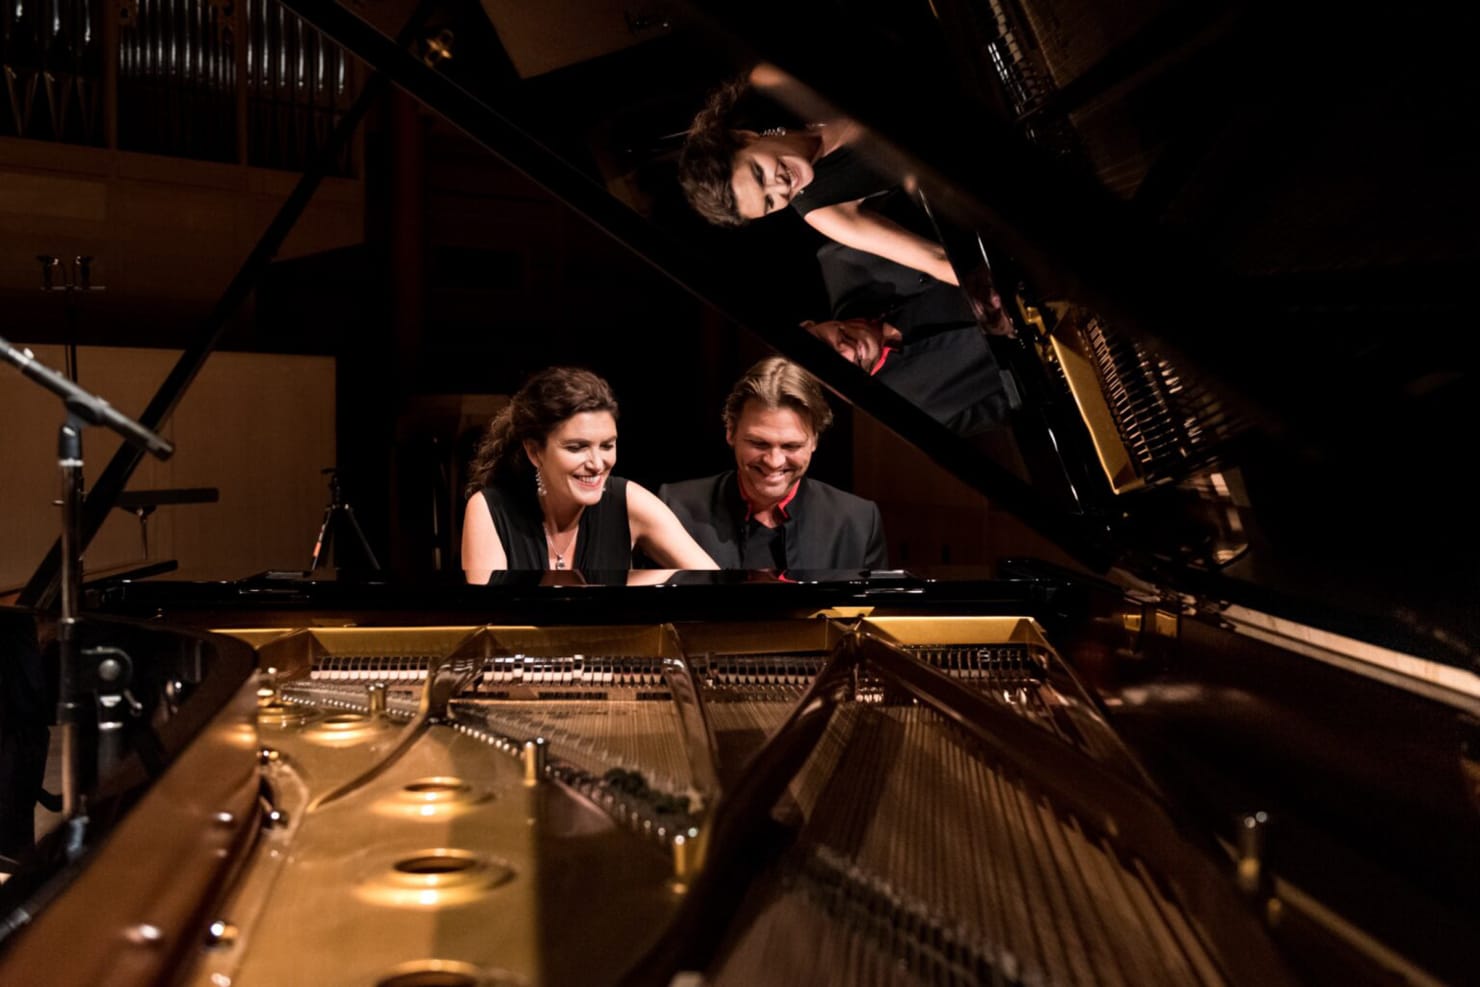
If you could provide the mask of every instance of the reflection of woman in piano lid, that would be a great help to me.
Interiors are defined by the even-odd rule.
[[[865,204],[868,199],[899,186],[898,179],[874,170],[856,144],[865,132],[856,122],[841,116],[795,128],[772,127],[760,132],[744,127],[747,97],[753,92],[776,92],[797,87],[787,76],[768,66],[759,66],[747,79],[733,80],[715,91],[692,123],[680,157],[679,176],[685,196],[699,214],[715,225],[738,226],[790,206],[818,231],[841,244],[881,256],[954,285],[958,281],[942,247]]]
[[[493,571],[508,569],[577,569],[590,572],[630,570],[633,547],[640,546],[649,557],[670,568],[715,569],[715,564],[681,526],[671,511],[647,489],[610,474],[616,460],[618,406],[608,383],[596,374],[578,368],[554,367],[534,375],[492,421],[471,466],[462,542],[462,564],[469,582],[486,582]]]

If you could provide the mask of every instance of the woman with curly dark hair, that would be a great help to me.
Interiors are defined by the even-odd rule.
[[[611,474],[616,458],[618,405],[607,381],[587,370],[555,366],[533,375],[491,423],[472,461],[462,540],[462,563],[469,582],[486,582],[492,571],[508,569],[577,569],[585,571],[630,570],[634,546],[666,568],[715,569],[715,563],[686,532],[668,507],[644,487]]]
[[[897,180],[874,169],[856,147],[864,131],[854,120],[836,118],[799,127],[770,127],[760,132],[746,127],[744,103],[753,92],[795,87],[795,83],[771,66],[760,66],[747,77],[730,81],[714,92],[692,123],[680,155],[679,178],[685,196],[696,212],[715,225],[739,226],[789,206],[822,234],[847,246],[878,255],[953,285],[958,281],[942,247],[865,205],[867,199],[898,186]]]

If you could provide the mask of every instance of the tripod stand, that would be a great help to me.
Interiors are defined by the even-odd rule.
[[[332,546],[337,528],[347,525],[372,570],[378,571],[380,566],[355,516],[353,508],[343,500],[336,467],[327,467],[320,472],[329,475],[330,500],[325,509],[324,518],[313,549],[310,572],[316,571],[327,550]]]

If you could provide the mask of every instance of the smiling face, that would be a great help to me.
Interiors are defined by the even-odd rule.
[[[806,471],[818,439],[804,416],[789,407],[768,408],[758,401],[747,401],[735,423],[727,432],[727,439],[734,449],[740,486],[747,500],[758,510],[768,508],[783,499]]]
[[[560,423],[547,437],[543,445],[530,441],[524,446],[531,463],[540,469],[546,492],[546,510],[595,505],[601,498],[606,481],[616,460],[617,427],[615,418],[609,411],[580,412]]]
[[[757,219],[788,205],[793,197],[812,182],[814,175],[812,162],[819,145],[815,137],[805,131],[771,136],[748,134],[748,143],[734,156],[731,185],[738,214],[745,220]]]
[[[870,372],[878,361],[884,345],[882,325],[875,321],[861,318],[846,320],[836,320],[818,323],[807,322],[802,324],[807,331],[830,346],[840,355],[866,372]]]

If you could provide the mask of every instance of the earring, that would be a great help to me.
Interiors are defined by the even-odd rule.
[[[547,494],[547,489],[542,476],[541,470],[536,466],[535,475],[535,486],[538,497],[545,497]]]
[[[762,136],[773,137],[784,135],[787,132],[785,127],[776,126],[776,127],[767,128],[761,132]]]

